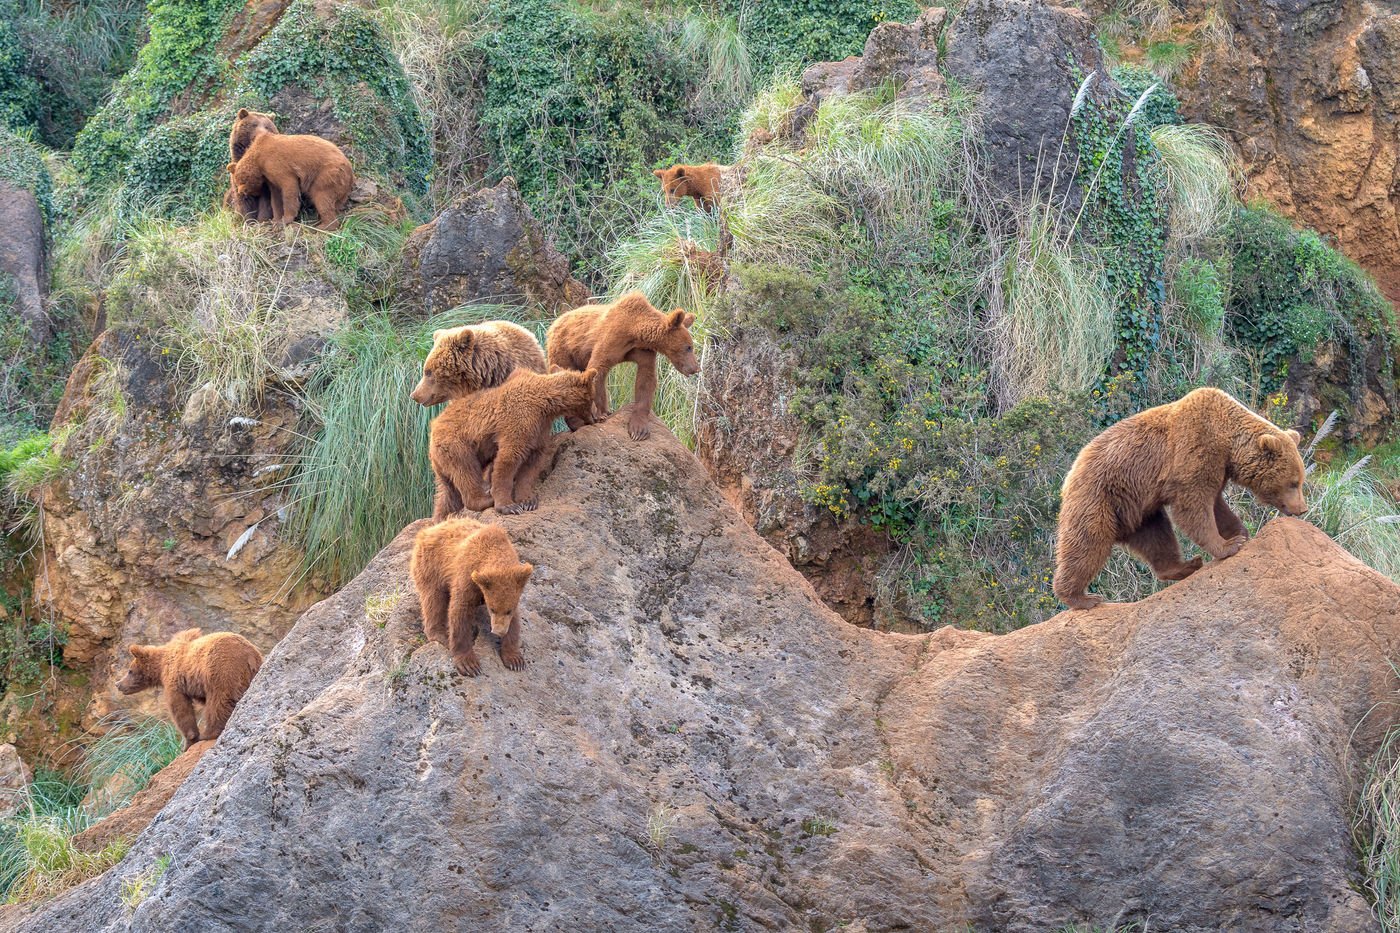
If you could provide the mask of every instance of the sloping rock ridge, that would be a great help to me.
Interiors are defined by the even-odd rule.
[[[633,444],[617,420],[565,439],[534,513],[498,518],[536,570],[522,605],[527,671],[508,673],[487,647],[482,677],[459,679],[443,647],[424,643],[407,565],[418,523],[406,529],[345,589],[309,610],[271,655],[222,736],[117,868],[7,924],[18,930],[659,931],[783,929],[1048,930],[1072,921],[1149,921],[1153,930],[1377,930],[1357,886],[1346,799],[1348,777],[1376,748],[1397,683],[1387,661],[1400,650],[1400,588],[1354,560],[1306,522],[1275,520],[1239,553],[1136,605],[1109,605],[997,637],[947,628],[928,636],[884,635],[849,625],[823,606],[808,583],[748,527],[686,450],[665,432]],[[168,869],[133,911],[120,901],[120,888],[168,854]]]

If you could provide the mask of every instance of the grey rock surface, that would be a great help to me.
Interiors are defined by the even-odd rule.
[[[13,293],[13,311],[27,326],[31,340],[39,344],[52,337],[52,325],[44,305],[48,287],[45,260],[45,230],[42,212],[33,193],[0,180],[0,297],[7,282]],[[9,312],[8,308],[0,307],[0,312]]]
[[[948,629],[924,636],[883,635],[849,625],[825,608],[805,580],[748,528],[689,453],[665,431],[634,444],[617,419],[564,440],[536,513],[497,517],[535,573],[522,604],[527,671],[506,672],[485,643],[483,676],[459,679],[441,645],[424,643],[406,566],[417,524],[406,529],[345,589],[308,610],[270,656],[221,737],[116,869],[0,926],[12,930],[656,931],[790,929],[1045,930],[1076,922],[1150,921],[1151,930],[1377,930],[1354,881],[1345,782],[1376,745],[1387,716],[1367,713],[1397,687],[1386,659],[1400,652],[1400,588],[1352,559],[1306,522],[1278,519],[1239,553],[1136,605],[1107,605],[1000,636]],[[168,854],[170,867],[134,912],[120,902],[120,886]]]

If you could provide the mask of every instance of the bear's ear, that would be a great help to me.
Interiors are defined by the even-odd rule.
[[[1287,429],[1283,433],[1291,439],[1296,444],[1301,444],[1301,435],[1297,430],[1291,429]]]
[[[688,328],[694,324],[696,317],[693,313],[686,313],[683,319],[683,326]]]
[[[245,108],[240,108],[237,114],[237,119],[243,119],[249,117],[249,111]]]
[[[518,585],[523,588],[530,578],[534,568],[532,564],[525,563],[515,569],[515,578]]]
[[[128,649],[133,659],[142,659],[149,656],[150,652],[150,647],[135,644],[131,644]]]
[[[678,165],[673,168],[675,174],[674,177],[677,178],[681,178],[686,176],[685,166]]]
[[[671,314],[667,316],[667,327],[673,329],[677,329],[684,326],[686,314],[682,309],[675,309]]]
[[[1260,449],[1266,453],[1275,455],[1279,453],[1283,450],[1283,442],[1278,436],[1271,434],[1265,434],[1260,436],[1258,441]]]
[[[474,571],[469,575],[472,582],[480,588],[484,589],[485,575],[479,571]]]
[[[665,170],[657,169],[653,171],[653,175],[658,178],[664,178],[665,174]]]
[[[228,173],[231,175],[235,173],[237,163],[231,161],[226,167]]]

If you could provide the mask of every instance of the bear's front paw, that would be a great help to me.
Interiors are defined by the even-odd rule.
[[[1070,596],[1062,599],[1065,605],[1072,609],[1079,610],[1086,610],[1094,608],[1103,602],[1104,597],[1100,595],[1096,594],[1085,593],[1077,596]]]
[[[512,515],[535,510],[538,506],[538,499],[533,499],[518,501],[512,504],[500,507],[496,511],[502,515]]]
[[[493,499],[489,496],[483,495],[482,497],[475,499],[468,500],[464,506],[465,509],[478,512],[484,511],[492,507],[494,503]]]
[[[521,652],[517,649],[503,647],[500,652],[500,657],[503,664],[506,668],[512,671],[519,671],[525,668],[525,661]]]
[[[1226,539],[1219,553],[1212,555],[1217,559],[1225,559],[1235,555],[1242,547],[1246,543],[1247,539],[1245,535],[1236,535],[1236,536]]]
[[[474,677],[481,673],[480,662],[474,652],[467,652],[469,653],[454,656],[454,664],[455,668],[460,675],[468,677]]]
[[[629,436],[635,441],[643,441],[649,438],[651,434],[648,413],[640,412],[631,414],[628,427]]]

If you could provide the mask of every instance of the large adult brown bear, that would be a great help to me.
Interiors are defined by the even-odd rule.
[[[229,157],[231,163],[238,163],[254,139],[263,134],[279,134],[272,115],[240,108],[231,126],[229,141]],[[270,221],[274,215],[273,194],[265,185],[256,199],[242,197],[237,191],[230,171],[229,188],[224,197],[224,207],[247,219],[255,219],[263,222]]]
[[[1249,489],[1263,502],[1291,516],[1307,510],[1302,488],[1305,475],[1297,431],[1281,430],[1221,390],[1202,387],[1175,402],[1149,409],[1116,423],[1091,441],[1078,455],[1063,485],[1053,592],[1070,609],[1093,609],[1104,597],[1085,592],[1117,542],[1148,564],[1160,580],[1182,580],[1202,566],[1201,558],[1184,561],[1172,524],[1217,561],[1235,555],[1248,538],[1245,526],[1223,499],[1223,490],[1230,481]]]
[[[281,226],[294,221],[300,209],[302,196],[309,197],[318,214],[318,228],[332,231],[339,226],[338,215],[348,197],[354,181],[353,171],[344,153],[332,143],[315,135],[263,134],[254,138],[242,158],[228,166],[236,194],[245,204],[256,198],[265,185],[272,192],[273,222]]]

